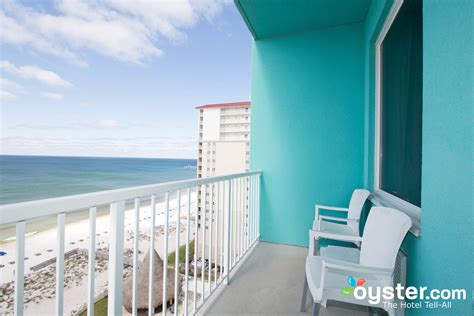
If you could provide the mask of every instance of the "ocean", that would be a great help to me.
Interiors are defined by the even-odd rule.
[[[0,155],[0,205],[42,199],[92,192],[180,180],[196,178],[196,159],[166,159],[75,157],[29,156]]]

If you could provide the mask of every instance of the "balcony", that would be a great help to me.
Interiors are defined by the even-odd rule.
[[[165,183],[6,205],[0,206],[0,226],[3,232],[12,232],[15,237],[1,247],[7,252],[1,258],[3,302],[0,306],[0,313],[20,315],[36,313],[77,314],[85,310],[93,314],[95,303],[107,298],[108,313],[114,315],[127,314],[146,309],[157,311],[163,309],[162,314],[195,314],[215,296],[216,290],[229,281],[239,265],[245,260],[258,243],[259,235],[259,205],[261,172],[249,172],[224,176]],[[32,232],[26,229],[40,220],[55,218],[56,234]],[[152,287],[143,286],[142,271],[154,271],[145,278]],[[75,234],[87,232],[87,238],[76,240]],[[140,304],[139,297],[148,296],[146,307]],[[201,205],[200,196],[207,196],[208,203]],[[158,297],[169,298],[161,303],[154,300]],[[79,293],[84,293],[82,302]],[[78,222],[78,216],[83,218]]]
[[[220,115],[222,116],[220,117],[226,117],[237,116],[242,117],[240,116],[247,114],[247,115],[250,113],[248,109],[249,108],[242,108],[240,109],[228,109],[221,111]]]
[[[107,296],[109,315],[131,314],[122,306],[125,302],[122,293],[127,286],[132,293],[132,315],[138,308],[138,295],[149,295],[151,288],[147,287],[146,292],[140,292],[139,273],[143,260],[154,248],[163,260],[160,282],[163,297],[178,297],[178,304],[170,304],[172,300],[165,302],[164,313],[185,315],[262,314],[286,313],[284,315],[299,315],[299,305],[307,248],[259,242],[260,198],[260,172],[248,172],[228,176],[173,182],[7,205],[0,207],[1,217],[0,225],[4,228],[13,224],[16,238],[9,256],[2,258],[2,262],[13,260],[14,264],[2,271],[6,278],[12,277],[14,291],[8,299],[14,302],[10,309],[1,305],[2,313],[31,314],[37,307],[32,298],[31,286],[38,294],[55,284],[56,294],[49,304],[39,303],[45,313],[45,306],[65,314],[94,310],[95,303]],[[26,228],[28,222],[55,215],[57,223],[56,244],[48,259],[43,257],[43,267],[39,267],[25,257],[25,249],[32,247]],[[88,209],[88,238],[76,245],[66,242],[66,220],[82,209]],[[344,304],[330,304],[321,315],[365,315],[367,309]],[[87,269],[83,268],[84,278],[74,277],[75,286],[61,286],[70,282],[71,259],[78,253],[87,258]],[[43,283],[31,284],[40,271],[47,269],[48,265],[56,265],[55,280]],[[107,238],[99,237],[104,218],[96,215],[104,206],[108,211],[109,230]],[[78,300],[74,296],[78,289],[87,292],[87,303],[74,305]],[[43,252],[51,245],[34,245],[36,252]],[[98,272],[96,263],[105,261],[107,268]],[[146,283],[153,284],[157,283],[155,271]],[[150,260],[146,269],[153,271],[157,262]],[[207,205],[202,205],[199,196],[206,196]],[[178,248],[183,249],[184,258],[179,258],[181,251],[175,252]],[[157,305],[153,300],[148,300],[149,306]],[[175,264],[168,264],[171,257]],[[105,249],[100,246],[109,243]],[[76,273],[82,268],[76,266]],[[47,244],[47,235],[43,241]]]
[[[221,136],[221,140],[224,141],[249,141],[249,137],[247,135],[246,137],[244,133],[236,132],[238,133],[222,133]]]
[[[222,133],[250,133],[250,130],[248,126],[247,127],[241,126],[224,126],[226,127],[222,127],[220,131]]]
[[[250,117],[236,116],[234,117],[222,117],[220,121],[221,126],[222,125],[229,124],[249,124],[250,122]]]
[[[160,279],[162,297],[178,298],[179,305],[166,298],[163,314],[272,314],[298,315],[308,232],[314,217],[313,206],[318,202],[347,206],[347,198],[354,188],[362,187],[376,192],[369,202],[376,205],[395,206],[380,194],[380,174],[381,144],[381,88],[390,86],[381,84],[381,35],[387,33],[403,1],[274,1],[269,9],[259,1],[235,0],[254,38],[252,62],[252,168],[263,171],[170,183],[4,206],[0,208],[0,226],[12,226],[16,241],[9,257],[2,257],[2,277],[7,276],[13,282],[8,289],[9,314],[38,313],[29,286],[33,257],[25,260],[25,251],[31,246],[28,242],[34,232],[26,225],[40,217],[53,216],[58,228],[53,253],[45,252],[57,264],[48,281],[55,292],[48,312],[64,313],[75,296],[62,283],[72,245],[65,238],[65,221],[77,211],[86,209],[91,220],[87,230],[90,238],[81,242],[87,252],[86,275],[81,284],[90,314],[96,300],[107,294],[109,314],[128,314],[122,307],[123,271],[132,276],[132,310],[138,308],[137,267],[149,250],[146,243],[136,246],[135,240],[142,226],[148,227],[139,239],[152,241],[164,263]],[[470,3],[460,1],[455,5],[447,1],[423,1],[423,51],[422,55],[423,73],[421,88],[423,95],[421,116],[423,136],[419,142],[423,163],[421,175],[421,205],[415,212],[405,211],[417,226],[400,246],[408,253],[407,285],[472,289],[472,273],[472,147],[471,56],[466,41],[471,32]],[[367,310],[353,305],[339,305],[329,302],[328,309],[321,309],[321,315],[363,315]],[[94,262],[102,258],[96,242],[110,244],[102,277],[94,281]],[[209,212],[199,203],[199,192],[217,191],[217,207]],[[472,299],[454,302],[450,315],[472,315]],[[102,218],[96,214],[105,211],[109,222],[106,231],[96,229]],[[157,280],[152,272],[145,284],[145,297]],[[406,314],[433,315],[433,309],[408,310]],[[251,179],[248,204],[245,179]],[[131,249],[131,257],[123,255],[124,244]],[[169,231],[183,226],[183,234],[173,234]],[[165,235],[155,241],[155,227]],[[181,288],[174,286],[176,277],[183,282]],[[249,112],[221,114],[227,117]],[[190,244],[193,240],[197,246],[193,253]],[[206,230],[201,223],[213,223]],[[156,306],[151,298],[146,306]],[[183,203],[174,202],[181,194]],[[156,261],[150,258],[151,271]],[[180,263],[181,252],[187,260]],[[155,222],[156,217],[168,220]]]

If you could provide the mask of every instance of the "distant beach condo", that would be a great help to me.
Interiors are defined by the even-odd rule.
[[[199,132],[197,174],[198,178],[204,178],[235,173],[242,173],[249,170],[250,150],[250,123],[251,113],[250,109],[251,105],[250,101],[245,101],[241,102],[237,102],[201,105],[197,107],[199,120]],[[215,216],[210,203],[207,197],[209,193],[217,189],[216,186],[205,187],[207,191],[200,191],[198,201],[198,214],[202,215],[204,209],[205,214],[204,218],[212,218]],[[243,205],[240,209],[239,213],[243,213],[248,209],[248,205]],[[202,248],[202,241],[198,240],[198,249]],[[210,254],[202,255],[202,251],[198,254],[208,259]],[[207,229],[208,225],[206,223],[206,234],[212,233]],[[244,187],[248,190],[248,183],[244,183]],[[201,234],[202,227],[198,225]],[[237,240],[237,235],[232,237]],[[211,248],[211,252],[216,250]]]
[[[239,102],[212,104],[197,106],[199,121],[198,162],[198,178],[249,171],[250,139],[250,101]]]

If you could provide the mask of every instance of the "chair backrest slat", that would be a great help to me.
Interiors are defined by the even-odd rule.
[[[412,225],[412,222],[408,215],[392,208],[382,207],[372,207],[369,214],[364,230],[361,247],[360,258],[360,264],[373,267],[394,269],[396,257],[402,242],[405,236]]]
[[[362,209],[366,201],[370,194],[371,193],[367,190],[363,189],[358,189],[354,190],[349,204],[348,211],[348,218],[360,220]],[[355,231],[359,232],[359,223],[349,222],[348,225]]]
[[[353,191],[349,205],[348,218],[357,219],[359,219],[361,214],[362,209],[366,201],[370,194],[371,193],[367,190],[363,189],[357,189]]]

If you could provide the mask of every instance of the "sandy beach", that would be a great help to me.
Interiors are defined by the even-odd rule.
[[[54,263],[35,271],[31,269],[41,263],[56,258],[56,229],[52,228],[27,236],[25,243],[25,295],[25,315],[49,315],[54,314],[55,302],[55,267]],[[66,315],[75,314],[81,309],[86,301],[87,289],[87,255],[76,254],[65,260],[64,312]],[[0,299],[0,314],[8,314],[13,312],[13,296],[12,292],[15,266],[15,240],[11,240],[0,246],[1,250],[8,253],[0,258],[0,288],[2,292]],[[72,223],[67,224],[65,230],[65,253],[78,249],[83,251],[88,249],[89,231],[89,219],[83,219]],[[139,259],[141,260],[149,248],[151,205],[148,203],[140,208],[139,235]],[[104,215],[96,217],[96,243],[98,252],[107,252],[109,239],[110,223],[108,212],[101,211]],[[155,236],[155,249],[163,259],[164,227],[164,201],[159,201],[156,205]],[[125,257],[131,258],[134,238],[133,231],[134,218],[133,205],[127,205],[125,213],[125,230],[124,247]],[[95,290],[96,297],[102,295],[107,288],[107,258],[96,259]],[[176,239],[178,216],[176,199],[172,197],[170,201],[169,222],[169,232],[168,251],[173,252],[176,248]],[[184,245],[186,241],[186,220],[188,200],[186,196],[182,196],[181,200],[180,229],[180,245]],[[195,200],[194,194],[191,199],[191,213],[190,228],[192,237],[194,232]],[[126,274],[130,268],[123,270]]]

